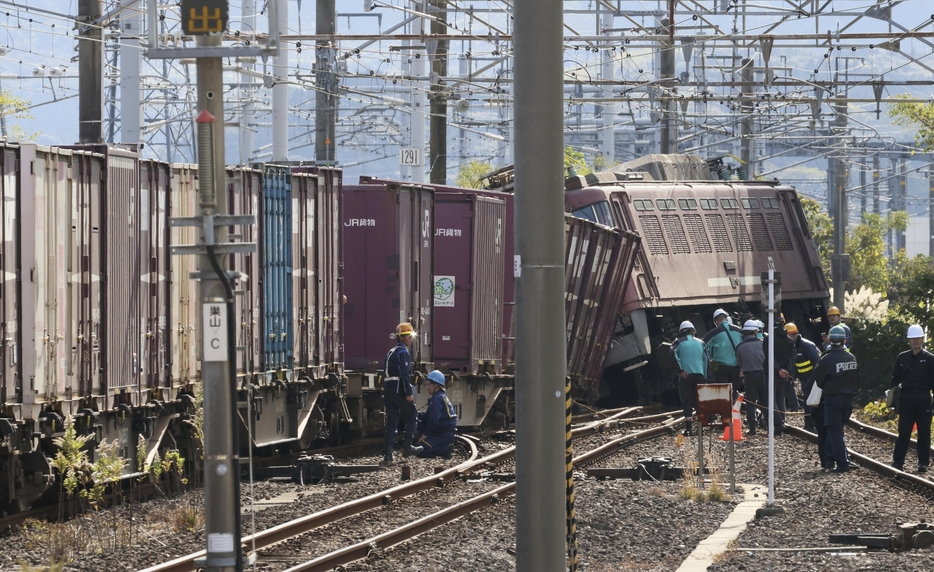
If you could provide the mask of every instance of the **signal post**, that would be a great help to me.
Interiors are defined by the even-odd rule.
[[[156,30],[156,1],[149,0],[149,49],[145,52],[148,58],[196,58],[198,106],[196,129],[199,172],[198,187],[200,216],[170,219],[170,226],[200,227],[199,242],[193,245],[171,245],[172,255],[199,255],[199,270],[189,277],[200,282],[201,302],[200,338],[202,342],[203,436],[206,556],[197,562],[198,567],[217,572],[243,569],[241,538],[239,490],[239,457],[236,373],[236,331],[234,327],[234,293],[230,282],[241,275],[226,271],[228,254],[255,251],[255,243],[226,243],[228,226],[254,224],[253,216],[228,216],[224,191],[226,178],[222,57],[268,56],[277,54],[278,34],[271,29],[266,47],[250,46],[223,47],[222,36],[228,25],[228,0],[181,0],[182,30],[196,39],[195,48],[162,48]],[[272,0],[269,5],[271,23],[276,21],[277,0]]]

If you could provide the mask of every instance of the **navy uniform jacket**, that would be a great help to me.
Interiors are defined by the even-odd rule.
[[[439,390],[430,396],[427,411],[420,415],[419,432],[424,435],[429,436],[449,433],[453,434],[455,430],[457,420],[457,416],[454,407],[448,399],[444,390]]]
[[[858,372],[856,358],[842,347],[835,347],[821,358],[814,374],[814,380],[823,391],[823,395],[856,395],[858,391]]]
[[[802,381],[802,390],[806,397],[809,393],[813,383],[813,374],[820,360],[820,352],[815,344],[801,336],[799,336],[795,344],[795,365],[797,376]]]
[[[413,395],[413,387],[411,381],[411,357],[405,345],[400,340],[390,351],[387,355],[383,381],[385,393],[400,393],[406,396]]]
[[[934,354],[923,349],[916,355],[910,350],[902,352],[897,358],[891,381],[891,388],[901,384],[902,392],[911,393],[924,393],[934,389]]]
[[[774,361],[768,352],[769,346],[768,336],[763,336],[763,348],[766,355],[766,358],[775,370],[784,369],[791,374],[794,370],[795,345],[782,326],[776,326],[771,335],[774,336],[774,346],[775,354]]]

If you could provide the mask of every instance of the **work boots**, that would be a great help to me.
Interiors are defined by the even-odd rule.
[[[691,418],[685,418],[685,428],[681,435],[686,436],[694,436],[693,426]]]
[[[412,446],[411,441],[406,439],[403,443],[403,457],[415,456],[423,451],[424,447],[420,446]]]
[[[388,446],[385,451],[384,458],[382,462],[380,462],[380,466],[390,466],[394,463],[392,446]]]

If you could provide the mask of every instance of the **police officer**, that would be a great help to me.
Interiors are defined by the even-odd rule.
[[[679,329],[679,337],[671,347],[679,367],[679,389],[685,422],[684,435],[693,435],[692,418],[692,413],[695,406],[696,392],[697,385],[705,382],[706,370],[706,354],[704,342],[694,336],[696,331],[691,321],[683,321]]]
[[[893,453],[893,467],[902,471],[913,427],[916,422],[918,429],[918,473],[927,472],[930,460],[931,425],[932,419],[932,397],[931,392],[934,388],[934,354],[922,348],[926,337],[920,325],[911,325],[908,330],[907,336],[910,346],[910,350],[903,352],[897,357],[891,381],[891,388],[901,386],[898,408],[898,436]]]
[[[837,465],[830,471],[836,473],[843,473],[857,466],[849,464],[844,435],[844,424],[851,415],[853,401],[858,389],[858,370],[856,358],[846,350],[846,332],[840,325],[832,327],[829,334],[832,349],[821,358],[814,372],[814,382],[822,391],[824,422],[827,432],[827,453]]]
[[[754,320],[747,320],[744,324],[742,330],[743,338],[736,348],[736,354],[738,365],[742,373],[745,386],[745,400],[748,430],[748,435],[755,435],[757,428],[756,414],[758,406],[764,412],[768,404],[768,394],[764,376],[765,358],[762,340],[757,337],[758,329],[758,323]]]
[[[846,335],[845,347],[852,350],[851,332],[849,328],[846,324],[841,323],[841,313],[838,307],[832,306],[827,310],[827,318],[831,328],[837,326],[842,327]],[[824,351],[829,351],[832,345],[828,334],[822,334],[823,348]]]
[[[713,375],[715,383],[731,383],[735,394],[743,388],[736,356],[736,348],[743,336],[741,329],[730,323],[727,312],[722,309],[717,309],[714,313],[713,318],[716,326],[707,333],[703,339],[710,362],[711,375]]]
[[[416,333],[410,323],[402,323],[397,326],[395,334],[397,342],[386,356],[383,383],[383,398],[386,411],[385,420],[385,456],[381,464],[387,466],[393,464],[393,450],[400,421],[405,423],[405,431],[403,446],[403,457],[420,453],[422,448],[412,446],[417,419],[417,413],[414,401],[413,386],[411,382],[411,357],[408,350]]]
[[[417,455],[420,457],[439,457],[450,458],[453,440],[454,440],[457,417],[454,407],[449,400],[445,391],[445,377],[440,371],[435,370],[427,375],[428,383],[427,390],[430,396],[427,411],[419,414],[418,425],[419,438],[418,443],[423,450]]]

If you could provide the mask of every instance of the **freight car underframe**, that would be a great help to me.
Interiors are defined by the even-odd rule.
[[[671,344],[678,336],[678,328],[682,321],[689,320],[697,327],[696,336],[701,338],[713,327],[712,314],[715,309],[723,308],[742,323],[746,318],[761,319],[767,324],[767,315],[758,302],[747,303],[739,299],[729,304],[659,308],[640,308],[621,315],[608,352],[601,387],[600,405],[610,407],[632,404],[644,405],[655,402],[670,404],[681,403],[678,394],[677,363],[669,351]],[[785,294],[781,308],[787,322],[794,322],[806,338],[812,341],[820,340],[820,333],[828,331],[825,310],[830,305],[827,299],[795,299]]]

